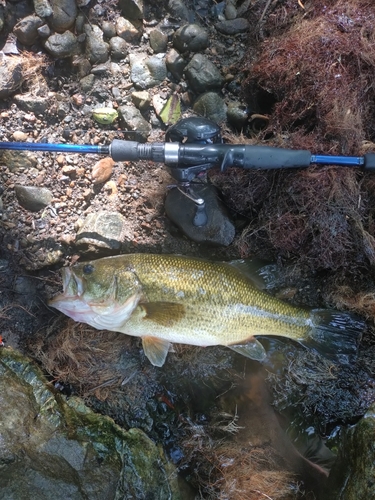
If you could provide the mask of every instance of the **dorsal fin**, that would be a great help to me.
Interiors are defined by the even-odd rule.
[[[241,259],[230,261],[227,263],[234,267],[250,280],[257,289],[265,290],[273,287],[277,277],[277,265],[258,258],[250,258],[248,259]]]

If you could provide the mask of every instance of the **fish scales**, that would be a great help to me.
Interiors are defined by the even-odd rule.
[[[64,293],[51,300],[51,305],[78,321],[83,321],[99,329],[105,329],[141,337],[145,353],[153,364],[159,366],[163,364],[171,342],[183,343],[201,346],[222,345],[227,346],[251,358],[261,360],[266,356],[263,346],[253,337],[264,335],[282,336],[304,343],[312,341],[319,346],[331,342],[330,351],[345,352],[352,351],[363,323],[353,319],[351,315],[329,310],[313,310],[297,307],[277,299],[256,287],[248,276],[232,263],[212,262],[202,259],[173,255],[143,254],[130,254],[104,258],[63,269]]]

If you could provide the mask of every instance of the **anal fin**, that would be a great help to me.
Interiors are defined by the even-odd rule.
[[[152,365],[159,367],[163,366],[170,347],[170,342],[165,340],[154,337],[149,336],[142,338],[142,343],[145,354],[147,358],[148,358]]]
[[[265,359],[267,355],[265,350],[262,344],[254,338],[246,342],[247,343],[240,344],[228,345],[227,347],[240,354],[254,360],[261,361]]]

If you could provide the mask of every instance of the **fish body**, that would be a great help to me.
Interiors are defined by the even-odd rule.
[[[297,307],[276,299],[258,288],[244,271],[244,260],[234,263],[214,262],[176,255],[130,254],[104,258],[62,269],[64,293],[51,300],[50,304],[75,320],[86,323],[98,329],[106,329],[142,338],[145,354],[156,367],[163,365],[171,343],[181,343],[202,346],[224,345],[254,359],[263,360],[266,354],[263,347],[254,337],[261,335],[273,335],[285,337],[304,343],[311,341],[320,344],[327,339],[331,344],[330,349],[345,353],[355,349],[356,338],[363,325],[348,314],[322,310],[313,311]]]

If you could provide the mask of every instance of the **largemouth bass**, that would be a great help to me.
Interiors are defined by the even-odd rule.
[[[263,360],[266,356],[265,349],[255,336],[282,336],[316,348],[327,354],[346,354],[355,352],[357,339],[363,328],[363,323],[348,313],[342,313],[330,310],[310,310],[293,306],[277,299],[257,288],[247,274],[241,271],[245,261],[236,261],[232,263],[212,262],[201,259],[174,255],[131,254],[104,258],[63,268],[63,293],[52,299],[51,305],[77,321],[86,323],[97,329],[104,329],[142,338],[144,352],[154,366],[163,366],[171,343],[180,343],[201,346],[224,345],[252,359]]]

